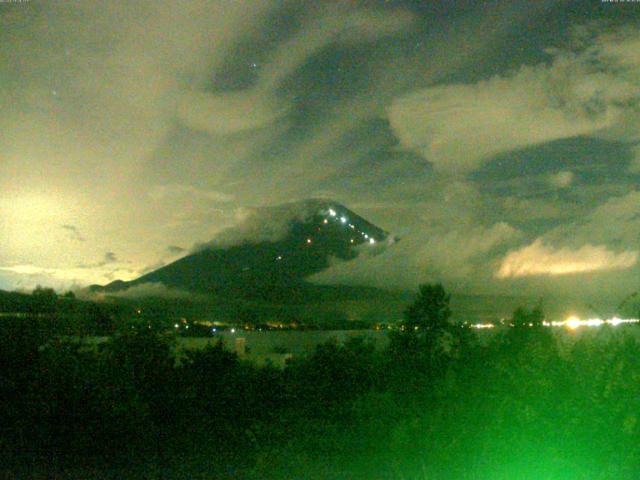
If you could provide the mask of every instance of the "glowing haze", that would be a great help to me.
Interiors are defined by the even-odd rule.
[[[0,289],[31,288],[38,283],[60,288],[132,278],[181,257],[197,245],[274,237],[282,230],[281,219],[256,218],[256,209],[313,197],[337,201],[403,240],[376,256],[364,256],[349,264],[338,263],[315,280],[410,288],[425,280],[443,280],[452,290],[472,293],[557,292],[582,296],[604,291],[620,297],[639,288],[640,213],[640,5],[594,1],[422,2],[413,0],[297,1],[222,0],[179,2],[165,0],[46,2],[0,2]]]
[[[538,239],[532,244],[521,249],[510,252],[505,256],[497,273],[498,277],[502,278],[535,275],[561,275],[590,272],[602,270],[613,270],[630,268],[636,264],[638,259],[638,251],[615,254],[602,246],[584,245],[576,250],[562,248],[557,250],[545,245]]]

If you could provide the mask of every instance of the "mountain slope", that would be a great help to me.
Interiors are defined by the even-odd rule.
[[[116,292],[147,283],[162,283],[165,287],[201,293],[224,293],[251,297],[301,295],[313,288],[304,279],[327,268],[332,258],[338,258],[347,261],[357,257],[364,249],[371,250],[381,249],[389,238],[388,233],[338,203],[319,200],[308,200],[259,210],[241,226],[224,232],[218,239],[200,247],[194,252],[172,263],[129,282],[117,281],[103,287],[93,287],[94,291]]]

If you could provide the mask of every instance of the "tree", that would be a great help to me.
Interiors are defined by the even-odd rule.
[[[32,308],[35,313],[54,313],[56,306],[58,297],[54,289],[50,288],[46,288],[39,285],[32,291]]]
[[[404,311],[404,320],[400,325],[400,330],[392,333],[390,337],[390,351],[395,358],[407,365],[411,364],[422,365],[432,372],[443,372],[448,359],[455,354],[453,350],[458,342],[453,327],[450,322],[451,312],[449,305],[451,297],[440,283],[420,285],[415,301]]]
[[[534,328],[542,327],[545,316],[540,305],[538,305],[530,311],[523,307],[519,307],[513,312],[511,323],[514,327],[518,328],[529,327],[527,328],[536,327]]]
[[[450,329],[450,325],[449,321],[451,316],[450,303],[450,294],[447,294],[442,284],[424,284],[420,286],[416,299],[404,312],[404,321],[402,325],[405,330],[412,331],[422,330],[428,332],[437,333],[441,333]]]
[[[501,340],[508,349],[509,356],[524,349],[526,344],[528,348],[533,348],[537,345],[542,351],[548,350],[553,342],[553,337],[550,328],[544,328],[545,315],[539,303],[537,306],[530,310],[523,307],[518,307],[514,312],[511,319],[511,324],[513,328],[510,328]]]

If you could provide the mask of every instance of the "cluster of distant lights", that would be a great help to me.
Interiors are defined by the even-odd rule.
[[[635,324],[640,323],[640,319],[624,319],[616,317],[609,319],[604,319],[595,318],[582,320],[575,316],[572,316],[563,321],[543,321],[541,326],[548,327],[556,327],[565,328],[571,330],[575,330],[581,327],[597,327],[605,325],[613,326],[613,327],[625,324]],[[477,323],[475,324],[464,324],[470,327],[478,330],[491,329],[501,326],[493,323]],[[173,327],[178,330],[181,326],[189,330],[189,325],[183,322],[183,326],[176,322]],[[219,330],[216,326],[210,329],[212,333],[217,333]],[[233,335],[237,332],[237,328],[231,328],[230,331]],[[524,326],[534,327],[534,323],[524,324]],[[383,328],[376,325],[375,329],[379,330]],[[386,329],[393,329],[390,325]],[[509,327],[513,327],[513,324],[508,324]],[[279,328],[283,328],[283,325],[279,325]],[[400,330],[406,330],[403,326]],[[415,330],[419,330],[416,325]]]
[[[329,208],[328,212],[330,217],[339,219],[341,223],[346,225],[353,230],[357,231],[359,234],[363,236],[366,241],[367,239],[369,244],[374,244],[376,243],[375,239],[364,232],[357,230],[354,224],[348,222],[347,217],[343,216],[338,217],[337,213],[333,208]],[[328,219],[324,219],[323,223],[326,224],[328,223]],[[355,240],[351,239],[351,244]],[[308,243],[310,243],[310,239],[308,239]]]
[[[216,333],[218,332],[218,328],[214,327],[210,329],[212,333]],[[175,323],[174,326],[175,329],[179,329],[181,324]],[[230,331],[233,334],[237,333],[236,332],[236,328],[231,328]],[[185,323],[184,327],[185,329],[189,329],[189,325]]]
[[[597,327],[605,325],[614,326],[618,326],[624,324],[633,324],[640,323],[640,319],[624,319],[616,317],[609,319],[604,319],[594,318],[582,320],[576,316],[572,316],[563,321],[554,321],[550,322],[546,321],[541,322],[544,327],[559,327],[566,328],[570,330],[575,330],[581,327]],[[492,323],[481,323],[477,324],[471,324],[470,327],[477,329],[489,329],[497,327]],[[534,323],[529,323],[528,326],[533,327]]]
[[[328,208],[328,213],[331,218],[337,220],[342,224],[353,230],[362,236],[370,245],[374,245],[376,242],[375,238],[366,233],[361,231],[357,229],[355,225],[349,222],[348,218],[344,216],[338,216],[337,211],[332,208]],[[306,240],[306,244],[309,245],[313,244],[313,239],[309,237]],[[276,257],[276,261],[280,261],[283,259],[283,255],[279,255]],[[322,223],[325,225],[329,223],[329,219],[325,218]],[[350,243],[355,243],[355,239],[351,238]]]

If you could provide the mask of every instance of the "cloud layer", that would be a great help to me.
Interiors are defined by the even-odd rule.
[[[513,73],[497,76],[472,84],[459,84],[430,87],[398,98],[392,103],[389,112],[391,124],[402,145],[420,153],[440,170],[458,172],[473,170],[498,154],[560,139],[584,135],[599,135],[630,142],[637,141],[640,124],[640,60],[636,48],[640,43],[640,35],[635,29],[597,37],[588,48],[577,52],[561,50],[550,51],[551,62],[532,66],[523,66]]]
[[[442,280],[463,291],[508,291],[546,279],[549,292],[572,276],[576,292],[607,268],[616,292],[637,288],[637,263],[631,261],[640,235],[638,212],[640,97],[640,26],[619,8],[572,9],[571,5],[545,1],[484,4],[454,0],[446,10],[426,2],[247,1],[199,0],[184,2],[156,0],[98,2],[89,0],[81,4],[28,2],[0,4],[0,108],[0,266],[0,288],[28,288],[36,283],[64,286],[129,279],[187,253],[190,246],[215,241],[228,245],[242,238],[276,239],[284,228],[277,213],[261,224],[254,213],[266,207],[316,197],[333,199],[403,239],[381,254],[334,266],[317,281],[344,281],[412,289],[420,281]],[[549,272],[572,265],[583,273],[516,276],[515,272],[535,270],[533,257],[541,260]]]
[[[552,276],[584,273],[597,271],[625,269],[636,265],[639,253],[638,251],[627,251],[619,253],[612,252],[605,247],[587,244],[575,250],[564,247],[556,249],[544,244],[540,238],[530,245],[508,253],[503,260],[496,274],[497,278],[506,278],[542,275],[548,275]]]

